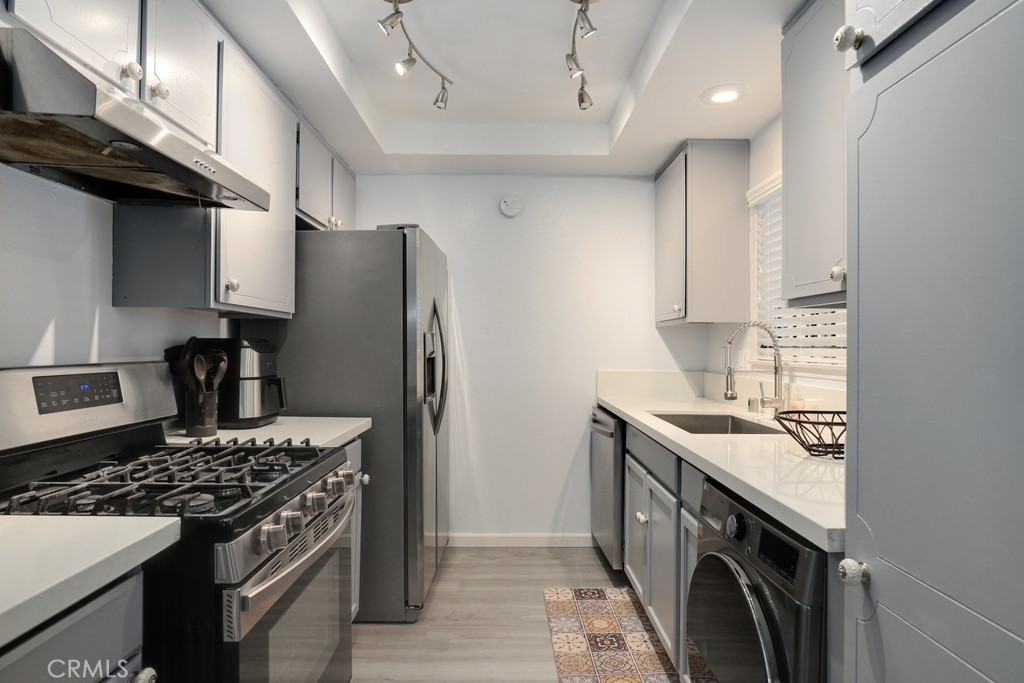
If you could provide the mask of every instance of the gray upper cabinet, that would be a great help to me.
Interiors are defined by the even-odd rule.
[[[1007,340],[1021,333],[1024,237],[1021,227],[1021,161],[1024,157],[1024,94],[1010,83],[1020,83],[1020,38],[1024,33],[1024,3],[1019,0],[976,0],[939,6],[920,21],[923,30],[896,39],[897,57],[850,95],[848,107],[851,245],[850,302],[850,427],[847,450],[846,557],[869,567],[868,582],[846,586],[846,682],[857,683],[892,681],[1019,681],[1024,660],[1024,601],[1018,571],[1024,560],[1018,527],[1024,515],[1024,470],[1019,427],[1024,391],[1024,366],[1007,355]],[[953,388],[956,408],[948,416],[937,414],[931,397],[948,395]]]
[[[294,211],[296,114],[233,44],[224,44],[223,80],[224,104],[221,136],[224,156],[243,173],[270,192],[270,210],[265,212],[169,207],[138,206],[119,204],[114,207],[113,258],[113,305],[131,307],[171,307],[215,310],[234,315],[290,317],[294,309],[295,275],[295,216]]]
[[[863,34],[859,39],[859,46],[847,48],[846,66],[852,67],[864,62],[941,0],[845,0],[846,10],[845,23]],[[837,22],[832,33],[838,30],[843,22]]]
[[[332,214],[335,219],[333,227],[337,229],[355,229],[356,181],[344,164],[338,158],[332,158]]]
[[[145,75],[142,94],[144,100],[152,107],[211,147],[217,144],[219,51],[224,34],[200,6],[191,0],[147,0],[146,9],[145,52]]]
[[[816,296],[823,305],[845,301],[846,246],[844,114],[849,79],[844,69],[843,57],[832,47],[832,35],[843,14],[842,0],[817,0],[807,8],[787,30],[782,43],[783,91],[783,208],[784,222],[782,296],[789,300]]]
[[[294,311],[295,259],[294,213],[291,199],[296,177],[294,158],[294,132],[298,119],[288,105],[233,45],[224,44],[222,154],[244,174],[271,193],[271,205],[267,212],[221,210],[219,222],[219,273],[218,300],[225,304],[244,306],[290,313]]]
[[[298,127],[298,189],[296,195],[296,208],[299,214],[316,225],[327,228],[332,226],[333,208],[332,170],[333,158],[330,150],[310,127],[301,122]]]
[[[749,263],[749,216],[746,202],[749,174],[749,142],[744,140],[691,140],[659,176],[655,188],[655,321],[659,325],[687,322],[737,322],[749,319],[751,306]]]
[[[139,72],[131,67],[141,62],[139,48],[140,0],[41,0],[9,0],[9,10],[26,24],[45,36],[112,82],[132,93],[137,95]]]
[[[298,178],[295,209],[298,216],[316,228],[329,229],[354,228],[355,218],[355,180],[346,167],[308,125],[300,122],[298,138]]]

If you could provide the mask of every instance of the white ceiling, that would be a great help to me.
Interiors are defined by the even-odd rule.
[[[781,29],[803,0],[591,0],[590,16],[599,31],[577,45],[595,106],[583,113],[576,104],[578,81],[570,79],[564,62],[578,5],[566,0],[415,0],[402,4],[405,24],[418,49],[451,80],[448,110],[440,111],[431,106],[441,80],[421,62],[404,78],[396,76],[392,64],[406,56],[407,45],[400,28],[385,36],[375,24],[392,10],[390,0],[206,0],[206,4],[356,173],[528,173],[647,176],[657,172],[686,138],[750,138],[781,110],[780,55]],[[708,87],[723,83],[742,83],[750,93],[737,103],[716,107],[703,104],[697,96]]]

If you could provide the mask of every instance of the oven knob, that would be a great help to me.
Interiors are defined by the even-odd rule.
[[[339,475],[343,478],[347,487],[351,487],[355,485],[355,473],[350,469],[348,470],[343,470],[339,471]]]
[[[726,523],[726,537],[738,540],[742,540],[746,532],[746,522],[742,514],[737,514],[728,516]]]
[[[303,502],[303,506],[306,512],[312,515],[320,514],[327,510],[327,497],[325,493],[319,492],[307,493]]]
[[[341,477],[333,476],[328,478],[327,478],[325,486],[328,494],[332,498],[340,496],[345,493],[345,480]]]
[[[265,524],[260,528],[259,543],[260,551],[273,552],[286,547],[288,540],[287,530],[283,524]]]
[[[288,534],[292,535],[300,533],[305,530],[305,520],[302,513],[298,511],[289,511],[281,513],[279,521],[285,527]]]

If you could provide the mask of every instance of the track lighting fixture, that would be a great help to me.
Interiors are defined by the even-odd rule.
[[[580,32],[581,38],[585,39],[593,35],[597,30],[593,24],[589,16],[589,0],[584,0],[580,9],[577,13],[577,21],[580,27]]]
[[[566,55],[566,63],[570,73],[570,78],[576,78],[581,76],[584,72],[579,63],[577,57],[573,52]]]
[[[378,21],[378,25],[384,33],[386,35],[390,35],[391,31],[401,22],[403,15],[401,11],[396,10],[383,19]]]
[[[403,76],[415,66],[417,60],[412,56],[411,49],[406,59],[400,61],[395,63],[395,68],[396,72],[399,76]]]
[[[578,92],[578,105],[581,111],[585,111],[593,106],[593,102],[590,96],[585,89],[587,82],[586,78],[584,76],[582,79],[580,88]]]
[[[440,90],[433,103],[436,108],[441,110],[445,110],[447,106],[448,92],[444,80],[442,80],[441,90]]]
[[[586,38],[594,34],[596,30],[589,16],[589,8],[590,0],[570,0],[572,3],[581,5],[575,16],[572,31],[571,51],[566,54],[566,64],[571,78],[581,78],[581,83],[578,93],[578,104],[580,109],[586,111],[594,105],[590,96],[586,91],[587,80],[577,54],[577,32],[581,38]]]
[[[428,59],[420,52],[411,38],[404,24],[404,14],[399,9],[399,4],[406,4],[412,0],[384,0],[391,4],[393,10],[391,14],[377,22],[382,31],[389,36],[394,28],[400,27],[408,43],[408,49],[407,58],[395,63],[395,70],[398,76],[405,76],[417,63],[417,56],[432,71],[441,78],[441,89],[432,104],[439,110],[446,110],[448,99],[447,85],[454,85],[453,81],[446,76],[430,63]]]

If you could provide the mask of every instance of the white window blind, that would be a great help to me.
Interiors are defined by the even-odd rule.
[[[758,246],[758,318],[768,322],[778,338],[784,362],[823,365],[845,365],[847,342],[847,311],[810,308],[787,308],[782,297],[782,211],[781,192],[776,192],[754,205]],[[766,332],[758,331],[758,360],[771,360],[773,354],[771,342]]]

